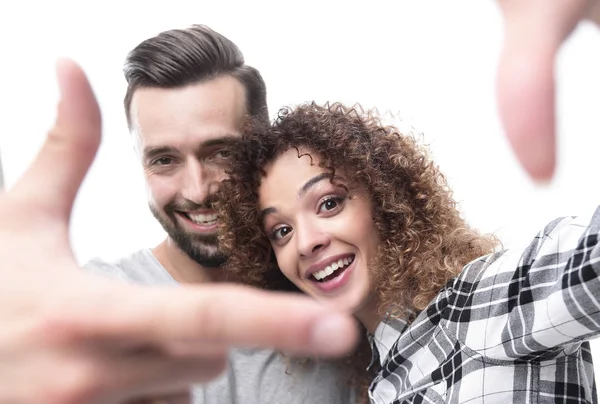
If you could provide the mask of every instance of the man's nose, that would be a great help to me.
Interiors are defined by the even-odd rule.
[[[187,163],[183,173],[184,176],[183,181],[183,186],[181,191],[182,197],[197,204],[202,204],[207,199],[211,192],[212,182],[210,174],[198,161],[193,161]]]

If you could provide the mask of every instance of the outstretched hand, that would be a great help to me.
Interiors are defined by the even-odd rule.
[[[556,163],[554,62],[558,49],[582,19],[590,19],[600,25],[600,0],[498,0],[505,19],[505,39],[500,61],[497,79],[497,93],[500,117],[510,144],[520,162],[528,174],[535,180],[544,181],[550,180],[554,173]]]
[[[311,355],[336,356],[350,352],[357,338],[357,331],[350,315],[332,311],[305,297],[270,293],[239,286],[216,285],[167,288],[133,286],[97,277],[80,270],[69,245],[69,222],[74,198],[100,144],[101,117],[98,105],[85,74],[74,62],[64,60],[59,62],[57,72],[61,96],[56,123],[35,160],[18,183],[9,191],[0,196],[0,349],[0,402],[23,403],[103,403],[126,402],[141,397],[179,395],[192,383],[206,382],[220,374],[225,367],[227,350],[234,346],[264,347]]]

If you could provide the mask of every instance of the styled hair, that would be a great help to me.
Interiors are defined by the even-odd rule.
[[[268,110],[266,100],[266,85],[258,70],[245,64],[242,52],[231,40],[204,25],[193,25],[185,29],[176,29],[162,32],[156,36],[145,40],[128,53],[123,70],[128,86],[124,100],[124,104],[128,125],[131,129],[130,108],[134,92],[140,88],[176,88],[213,79],[222,75],[232,75],[245,87],[247,112],[251,116],[264,121],[268,121]]]
[[[376,111],[364,111],[359,105],[350,108],[338,103],[322,106],[312,103],[280,110],[273,126],[269,128],[255,123],[243,136],[232,156],[229,177],[222,186],[221,196],[226,203],[218,204],[223,216],[223,228],[220,236],[224,247],[230,251],[229,266],[248,282],[272,289],[285,287],[284,275],[279,270],[268,238],[258,218],[258,192],[265,166],[290,149],[301,149],[320,159],[320,166],[333,172],[342,168],[357,187],[361,187],[370,196],[373,208],[372,216],[381,240],[373,288],[378,293],[381,314],[389,313],[391,309],[399,315],[424,309],[449,279],[457,275],[468,262],[493,252],[497,244],[496,238],[489,235],[482,235],[468,225],[461,215],[444,176],[430,158],[428,150],[411,135],[403,135],[396,127],[383,125]]]
[[[319,166],[334,173],[342,169],[351,182],[349,190],[362,188],[371,199],[373,221],[381,240],[376,264],[371,267],[372,288],[379,301],[379,314],[402,317],[411,321],[415,313],[423,310],[447,282],[459,273],[466,264],[475,259],[493,252],[498,243],[494,236],[480,234],[469,226],[462,217],[444,176],[430,158],[427,149],[418,143],[414,136],[402,134],[396,127],[383,125],[376,111],[364,111],[359,105],[348,107],[338,103],[321,106],[311,103],[281,110],[271,128],[256,123],[245,133],[232,155],[229,179],[221,187],[221,202],[217,205],[223,222],[219,240],[230,255],[227,266],[244,281],[264,288],[295,290],[278,268],[273,250],[259,220],[258,191],[266,166],[288,150],[295,149],[319,159]],[[357,352],[353,358],[356,371],[365,375],[364,361],[358,364],[357,356],[368,357],[369,344],[362,344],[363,352]]]

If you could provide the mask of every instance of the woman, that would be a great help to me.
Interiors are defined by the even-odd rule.
[[[231,181],[224,185],[220,210],[226,220],[221,239],[231,252],[229,266],[249,282],[272,289],[290,289],[291,285],[323,302],[352,311],[366,330],[373,353],[372,374],[362,372],[371,379],[368,395],[373,403],[427,402],[505,402],[549,401],[590,402],[596,399],[589,345],[585,341],[600,330],[600,304],[594,295],[600,288],[596,274],[600,269],[600,248],[598,244],[600,210],[585,219],[560,219],[549,224],[523,252],[494,251],[498,245],[495,237],[480,235],[463,221],[443,176],[412,137],[402,135],[395,127],[383,126],[374,114],[338,104],[322,106],[312,104],[282,111],[271,129],[255,129],[247,134],[232,158]]]

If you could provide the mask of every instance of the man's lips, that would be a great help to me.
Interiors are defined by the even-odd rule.
[[[177,212],[185,221],[191,224],[195,227],[208,228],[213,228],[217,226],[218,220],[218,215],[213,211],[206,211],[200,212],[194,211],[196,212]]]

